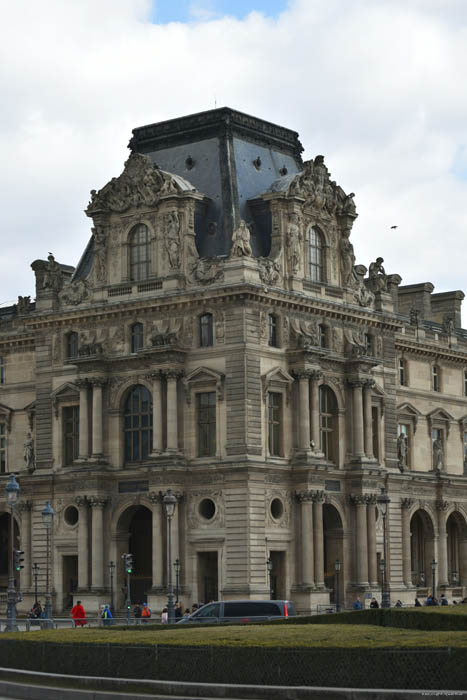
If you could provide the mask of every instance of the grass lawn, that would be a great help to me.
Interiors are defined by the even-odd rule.
[[[301,647],[354,647],[388,648],[407,647],[411,648],[442,647],[467,647],[467,631],[438,631],[412,630],[370,625],[342,625],[338,624],[320,625],[309,624],[295,625],[246,625],[219,627],[175,628],[155,628],[142,631],[133,629],[99,628],[86,628],[2,634],[2,639],[24,639],[31,643],[46,641],[64,643],[105,643],[150,645],[154,644],[195,646],[202,645],[228,646]],[[432,608],[429,613],[437,611]]]

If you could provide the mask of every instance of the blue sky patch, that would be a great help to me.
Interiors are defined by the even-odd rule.
[[[459,147],[455,156],[452,168],[452,171],[456,178],[460,180],[467,181],[467,146],[464,145]]]
[[[163,24],[173,22],[206,21],[228,15],[242,19],[251,12],[256,10],[269,17],[276,17],[287,8],[288,0],[153,0],[153,4],[150,19],[152,23]]]

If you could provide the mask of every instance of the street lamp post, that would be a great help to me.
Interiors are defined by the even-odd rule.
[[[114,613],[114,590],[113,583],[115,568],[116,566],[114,562],[110,561],[108,566],[109,570],[110,578],[110,607],[112,615],[113,617]]]
[[[268,571],[269,581],[269,593],[271,601],[274,597],[273,582],[272,574],[273,568],[273,562],[271,558],[269,557],[266,562]]]
[[[37,607],[38,597],[38,577],[39,565],[35,562],[32,566],[33,569],[34,585],[35,603]]]
[[[335,600],[336,612],[340,612],[339,589],[339,576],[341,569],[341,563],[339,559],[336,559],[335,564]]]
[[[172,625],[175,621],[174,598],[172,575],[171,550],[171,523],[175,510],[177,500],[171,489],[168,489],[163,498],[163,502],[167,519],[167,574],[168,596],[168,623]]]
[[[175,574],[176,578],[175,595],[175,603],[178,604],[179,602],[179,593],[180,571],[180,562],[178,558],[177,558],[174,563]]]
[[[387,580],[387,546],[386,523],[387,512],[390,501],[385,488],[381,488],[381,493],[376,500],[380,508],[383,520],[383,556],[381,569],[382,575],[381,596],[382,594],[381,605],[382,608],[390,608],[390,597],[389,586]]]
[[[436,571],[437,563],[434,557],[431,563],[432,573],[432,593],[434,598],[436,598]]]
[[[42,522],[46,529],[47,536],[46,543],[46,588],[45,607],[46,627],[52,627],[52,605],[49,579],[50,565],[50,537],[53,524],[54,515],[54,511],[48,499],[45,506],[42,511]]]
[[[5,631],[18,631],[17,623],[17,619],[16,600],[17,602],[14,573],[14,508],[19,498],[20,488],[15,478],[15,474],[11,474],[8,482],[5,488],[5,494],[7,505],[10,505],[11,512],[10,521],[10,546],[9,569],[9,575],[7,597],[7,623]]]

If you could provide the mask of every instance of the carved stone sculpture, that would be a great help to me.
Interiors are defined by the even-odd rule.
[[[28,432],[23,447],[23,455],[25,463],[29,473],[33,473],[35,469],[35,462],[34,441],[30,432]]]
[[[230,256],[233,257],[241,257],[243,256],[252,257],[252,251],[250,243],[250,232],[245,221],[241,220],[238,226],[232,234],[232,246]]]
[[[382,257],[378,257],[375,262],[372,262],[369,267],[369,274],[368,285],[372,292],[376,293],[382,291],[387,291],[387,276],[384,268],[382,264],[384,261]]]
[[[102,226],[97,226],[92,229],[94,236],[94,268],[97,281],[102,282],[106,282],[107,272],[107,261],[106,238],[105,231]]]
[[[73,305],[78,305],[89,297],[89,292],[86,280],[80,279],[72,282],[61,291],[59,296],[61,303]]]
[[[344,328],[344,335],[346,347],[346,353],[351,355],[353,357],[360,357],[367,354],[367,348],[364,330],[353,328]]]
[[[155,324],[155,329],[150,337],[150,342],[153,347],[170,346],[177,344],[182,327],[182,319],[177,321],[173,321],[163,322],[159,324]]]
[[[354,248],[349,239],[350,234],[350,230],[346,229],[342,234],[340,242],[341,266],[342,286],[347,287],[351,287],[355,282],[354,276],[353,274],[355,262]]]
[[[49,289],[56,293],[60,291],[63,283],[60,265],[56,262],[54,257],[52,253],[49,253],[48,258],[48,263],[44,273],[42,285],[42,289]]]
[[[312,347],[316,347],[319,343],[318,335],[316,325],[310,322],[306,322],[302,319],[292,318],[290,324],[293,331],[296,337],[298,346],[305,349]]]
[[[179,235],[180,225],[178,214],[175,210],[166,214],[166,226],[165,245],[169,262],[170,268],[180,268],[180,239]]]
[[[194,282],[197,282],[204,285],[214,283],[212,282],[223,280],[224,273],[220,261],[214,258],[199,258],[192,267],[191,274]]]
[[[298,215],[295,213],[291,213],[289,219],[290,219],[287,234],[287,258],[291,274],[295,274],[299,268],[301,256],[301,242],[302,238],[300,230],[299,219]]]
[[[24,296],[26,297],[18,296],[17,308],[17,312],[19,315],[23,315],[29,312],[31,307],[30,296]]]
[[[398,464],[401,471],[403,471],[407,466],[408,445],[407,436],[402,432],[398,437],[397,442]]]
[[[280,268],[277,262],[268,258],[261,258],[258,260],[259,264],[259,272],[260,278],[263,283],[267,285],[273,285],[278,282],[281,276]]]
[[[443,467],[444,456],[443,455],[443,447],[442,442],[438,437],[433,443],[433,467],[435,471],[441,471]]]

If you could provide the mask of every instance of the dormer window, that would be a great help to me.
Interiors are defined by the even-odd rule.
[[[315,282],[322,282],[324,279],[323,246],[323,238],[321,233],[316,228],[312,228],[309,233],[309,279]]]
[[[136,281],[146,280],[150,277],[151,271],[151,246],[149,230],[145,224],[137,224],[131,231],[129,235],[130,263],[130,279]]]
[[[143,349],[144,345],[144,329],[143,324],[138,322],[139,323],[134,323],[131,327],[131,352],[135,353]]]

